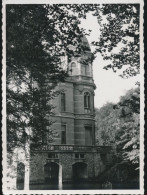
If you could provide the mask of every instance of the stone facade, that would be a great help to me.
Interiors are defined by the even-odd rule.
[[[89,181],[93,180],[97,178],[99,174],[103,172],[106,166],[106,163],[102,162],[100,155],[98,152],[84,152],[85,156],[84,155],[84,159],[75,159],[75,152],[63,152],[59,153],[58,151],[58,159],[48,159],[48,152],[44,152],[40,151],[42,152],[36,152],[35,155],[34,153],[30,162],[30,183],[44,183],[45,178],[44,165],[47,163],[53,162],[56,163],[61,166],[62,172],[62,182],[70,182],[74,179],[73,177],[74,175],[73,168],[75,164],[79,164],[79,167],[83,165],[81,164],[85,164],[87,168],[87,174],[86,179]]]

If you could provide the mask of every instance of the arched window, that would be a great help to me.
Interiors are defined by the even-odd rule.
[[[84,95],[84,108],[90,109],[90,94],[87,92],[85,92]]]
[[[75,73],[76,64],[77,63],[73,62],[71,64],[71,75],[74,75]]]
[[[76,67],[76,63],[74,62],[71,63],[71,68],[72,68]]]

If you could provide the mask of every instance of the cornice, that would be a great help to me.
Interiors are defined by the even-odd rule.
[[[55,115],[52,117],[66,118],[74,119],[79,120],[90,120],[95,121],[95,120],[94,116],[90,117],[86,117],[82,116],[85,114],[74,114],[74,116],[70,116],[60,115]]]
[[[79,80],[80,81],[74,80],[67,80],[69,79],[65,80],[65,84],[67,82],[68,83],[72,83],[76,85],[80,85],[81,84],[94,87],[95,90],[96,88],[96,86],[94,82],[92,83],[91,81],[91,83],[87,81]]]

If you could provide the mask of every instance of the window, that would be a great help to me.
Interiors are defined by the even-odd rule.
[[[73,62],[71,64],[71,68],[70,72],[71,70],[71,75],[75,75],[75,72],[76,64],[77,63]]]
[[[61,144],[66,144],[66,124],[62,124],[61,127]]]
[[[86,69],[85,65],[83,65],[81,66],[82,70],[82,75],[84,75],[85,77]]]
[[[84,159],[84,154],[82,154],[76,153],[75,156],[76,159]]]
[[[92,127],[88,126],[86,126],[85,129],[85,145],[92,145]]]
[[[80,158],[84,158],[84,154],[80,154]]]
[[[64,105],[66,104],[65,100],[66,102],[65,97],[65,93],[61,93],[61,111],[65,111],[66,110],[66,106]]]
[[[42,136],[42,140],[43,144],[47,144],[47,133],[44,133]],[[40,142],[41,142],[41,141],[40,140]]]
[[[59,158],[57,153],[48,153],[48,158],[54,158],[52,159],[56,158]]]
[[[88,76],[89,76],[89,65],[86,65],[85,68],[85,75]]]
[[[88,74],[90,74],[89,70],[90,72],[89,67],[89,65],[82,65],[82,75],[87,76],[91,76]]]
[[[85,94],[84,92],[84,108],[88,108],[89,110],[90,106],[90,95],[87,91]]]
[[[79,158],[79,154],[75,154],[75,158]]]
[[[74,67],[76,67],[76,63],[74,62],[72,62],[71,65],[72,69]]]

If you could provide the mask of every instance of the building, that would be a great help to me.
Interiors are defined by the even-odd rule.
[[[112,148],[108,146],[96,146],[95,141],[95,122],[94,99],[94,91],[96,87],[94,83],[92,64],[89,60],[92,56],[89,44],[85,36],[81,40],[81,48],[84,48],[84,51],[81,51],[80,55],[71,58],[70,63],[65,57],[65,66],[68,62],[69,72],[69,76],[64,83],[59,83],[56,88],[60,93],[51,103],[56,106],[54,110],[55,114],[52,118],[55,122],[51,127],[57,135],[53,143],[48,143],[47,141],[43,144],[33,148],[29,152],[29,145],[26,144],[27,155],[23,148],[16,148],[13,155],[9,158],[13,162],[8,162],[7,175],[8,175],[7,188],[10,189],[24,189],[29,190],[29,184],[49,184],[53,182],[61,185],[62,187],[62,183],[82,181],[97,181],[99,177],[111,163],[112,159]],[[47,134],[46,136],[48,141]]]
[[[79,55],[81,56],[73,57],[71,58],[71,62],[68,64],[69,68],[69,72],[70,76],[67,79],[65,83],[59,83],[56,90],[61,90],[60,95],[51,102],[56,106],[55,111],[55,116],[52,118],[56,121],[53,125],[53,129],[55,129],[57,135],[55,141],[51,145],[47,144],[43,145],[39,148],[34,149],[32,156],[31,154],[30,169],[30,183],[42,183],[52,181],[59,183],[83,180],[95,180],[101,172],[105,169],[107,165],[110,160],[109,153],[109,148],[105,147],[95,146],[95,122],[94,99],[94,91],[96,87],[94,83],[93,77],[93,73],[92,64],[88,60],[92,55],[89,44],[85,36],[81,40],[81,44],[86,50]],[[88,63],[82,63],[87,61]]]

